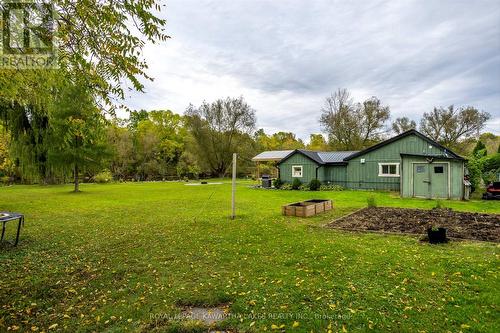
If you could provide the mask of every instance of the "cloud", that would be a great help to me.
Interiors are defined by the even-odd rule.
[[[293,131],[303,138],[320,131],[318,120],[325,97],[338,88],[348,88],[359,102],[374,95],[390,106],[394,118],[405,115],[417,120],[423,112],[431,110],[433,106],[462,105],[473,105],[492,114],[493,118],[486,129],[500,134],[500,23],[500,4],[495,1],[371,1],[240,1],[220,0],[214,1],[172,0],[167,3],[164,15],[168,21],[167,29],[172,38],[164,43],[146,46],[144,53],[155,81],[146,83],[146,94],[132,93],[126,103],[133,108],[156,109],[169,109],[182,113],[189,103],[198,104],[221,97],[242,95],[257,111],[258,125],[269,131]]]

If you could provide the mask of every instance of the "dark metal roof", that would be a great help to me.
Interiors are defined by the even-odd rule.
[[[345,164],[347,163],[343,160],[347,157],[358,152],[356,151],[334,151],[330,152],[314,151],[301,149],[297,149],[290,154],[285,158],[280,161],[279,163],[283,162],[297,152],[307,157],[313,161],[321,165],[328,164]]]
[[[445,156],[453,157],[454,158],[464,160],[464,158],[455,153],[449,149],[445,147],[414,129],[410,129],[412,130],[407,131],[389,139],[381,142],[377,144],[359,152],[349,156],[345,158],[345,161],[348,161],[352,159],[363,155],[369,152],[373,151],[407,136],[411,135],[415,135],[421,138],[431,144],[436,146],[444,151]]]
[[[324,163],[335,163],[344,162],[344,159],[358,152],[359,151],[334,151],[330,152],[318,152],[318,154],[321,159]]]

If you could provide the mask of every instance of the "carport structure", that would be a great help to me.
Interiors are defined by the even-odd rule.
[[[276,165],[282,160],[287,157],[295,151],[293,150],[277,150],[275,151],[265,151],[252,158],[252,161],[256,162],[256,178],[259,179],[260,177],[260,167],[261,163],[271,163],[273,167],[274,174],[271,175],[271,176],[279,178],[279,170]]]

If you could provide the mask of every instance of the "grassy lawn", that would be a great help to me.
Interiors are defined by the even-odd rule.
[[[207,331],[193,323],[164,320],[169,316],[178,314],[182,305],[209,305],[228,304],[233,315],[219,326],[243,332],[281,331],[300,332],[353,331],[357,330],[429,332],[450,331],[500,331],[499,246],[493,243],[465,241],[433,246],[420,242],[413,236],[345,233],[320,227],[326,222],[366,205],[367,197],[374,195],[379,206],[433,208],[434,201],[398,198],[397,194],[349,191],[339,192],[309,192],[248,189],[249,183],[240,182],[237,190],[238,218],[230,221],[230,185],[186,186],[182,183],[144,183],[82,186],[83,193],[73,194],[70,186],[17,186],[0,189],[0,209],[26,213],[26,224],[19,247],[3,246],[0,250],[0,330],[79,331],[120,332],[125,331]],[[308,219],[281,216],[280,205],[308,198],[330,198],[334,200],[334,211]],[[500,203],[491,201],[454,202],[445,200],[445,206],[458,210],[500,213]],[[7,237],[12,238],[15,230],[13,222],[9,227]]]

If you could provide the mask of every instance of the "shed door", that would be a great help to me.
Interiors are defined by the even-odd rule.
[[[429,164],[425,163],[415,163],[413,167],[413,192],[415,197],[423,197],[428,198],[430,194],[430,185],[429,168]]]
[[[434,164],[430,164],[431,172],[431,187],[432,197],[437,198],[448,198],[448,164],[432,163]]]
[[[430,164],[426,163],[415,163],[413,169],[413,183],[414,195],[415,197],[436,198],[448,198],[449,196],[448,190],[449,186],[448,177],[448,165],[443,163],[434,163]]]

